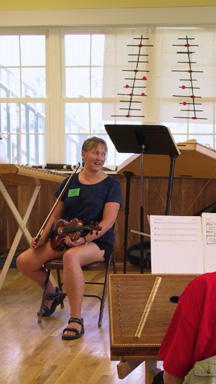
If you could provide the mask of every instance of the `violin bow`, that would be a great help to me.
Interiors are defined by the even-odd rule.
[[[35,244],[37,244],[37,243],[40,238],[47,223],[57,204],[65,192],[70,183],[74,177],[75,175],[78,171],[80,167],[80,163],[78,163],[74,171],[70,176],[67,181],[64,187],[58,197],[50,211],[47,217],[41,227],[36,236],[35,240]]]

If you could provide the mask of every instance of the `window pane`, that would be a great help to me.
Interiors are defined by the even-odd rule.
[[[43,35],[19,35],[13,36],[0,36],[0,101],[4,101],[4,98],[21,97],[42,98],[46,97],[46,56],[45,51],[46,37]],[[0,133],[4,138],[6,145],[8,161],[13,163],[34,164],[45,163],[45,103],[26,103],[21,100],[17,103],[0,103]],[[28,133],[23,136],[22,133]]]
[[[21,163],[24,164],[45,164],[45,136],[43,135],[22,135],[21,142]]]
[[[213,125],[207,124],[190,124],[189,129],[190,133],[194,134],[197,133],[213,133]]]
[[[7,136],[5,135],[0,135],[0,162],[3,163],[8,163],[7,150]]]
[[[89,68],[67,68],[66,71],[66,76],[65,80],[66,82],[65,87],[66,93],[66,97],[89,97],[90,95],[90,73]]]
[[[29,35],[23,35],[25,36],[21,36],[21,65],[24,66],[45,66],[45,36],[41,35],[33,36],[34,35],[27,36]]]
[[[19,105],[16,103],[0,103],[0,131],[6,133],[12,133],[19,132]]]
[[[89,111],[88,109],[89,107],[87,103],[66,103],[65,106],[65,133],[88,133],[89,131]]]
[[[6,153],[9,163],[15,163],[15,164],[19,163],[19,156],[20,148],[19,150],[20,136],[18,135],[7,135],[3,136],[4,140],[7,144],[6,145]]]
[[[5,66],[18,66],[19,64],[19,40],[18,36],[0,36],[0,65]]]
[[[171,130],[172,134],[185,133],[187,133],[187,125],[182,123],[174,123],[162,122],[161,124],[167,127]]]
[[[33,104],[27,103],[23,103],[21,109],[21,122],[22,132],[40,133],[44,133],[45,131],[45,105],[42,103],[31,103]]]
[[[83,141],[87,139],[89,137],[86,135],[66,135],[65,139],[66,159],[65,157],[66,163],[66,164],[75,165],[79,164],[77,163],[82,163],[82,160],[81,153]]]
[[[91,103],[90,108],[91,106],[91,131],[93,134],[102,133],[106,133],[106,131],[104,125],[107,124],[111,124],[114,122],[111,119],[110,113],[111,113],[113,106],[113,104],[109,103],[104,104],[100,103]],[[106,112],[107,109],[107,114]]]
[[[19,69],[11,68],[0,68],[0,97],[20,97],[20,73]]]
[[[45,72],[45,68],[24,68],[26,69],[22,69],[22,96],[24,97],[28,96],[33,97],[45,97],[46,95],[46,85]]]
[[[95,133],[99,133],[104,132],[105,134],[105,129],[102,120],[102,103],[91,103],[91,122],[92,132]]]
[[[103,35],[93,35],[92,38],[92,56],[91,54],[92,61],[92,65],[99,65],[103,66],[104,60],[104,52],[105,36]]]
[[[75,66],[80,65],[82,66],[91,64],[90,63],[90,35],[65,35],[65,65],[68,66]]]
[[[92,73],[91,80],[91,96],[94,97],[102,97],[103,85],[103,68],[92,68],[91,73]]]

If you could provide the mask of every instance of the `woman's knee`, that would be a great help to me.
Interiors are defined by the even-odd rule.
[[[29,269],[30,264],[26,253],[28,252],[26,251],[24,252],[19,255],[18,256],[16,260],[16,265],[19,271],[20,270],[22,272],[27,270],[28,269]]]
[[[22,269],[24,263],[24,259],[23,254],[22,252],[20,255],[19,254],[16,260],[16,265],[19,270],[23,270]]]
[[[73,268],[75,265],[80,264],[78,254],[77,256],[77,252],[75,252],[75,249],[70,249],[65,252],[64,251],[63,258],[63,264],[65,268]]]

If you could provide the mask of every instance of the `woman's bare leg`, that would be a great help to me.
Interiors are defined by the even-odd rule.
[[[82,267],[83,266],[95,261],[104,261],[104,251],[101,251],[94,243],[90,243],[90,244],[82,246],[72,248],[68,250],[64,253],[63,260],[64,267],[63,270],[63,280],[66,293],[67,292],[70,308],[70,317],[78,318],[81,319],[81,309],[83,296],[84,292],[85,282]],[[67,327],[75,328],[81,331],[81,325],[71,322]],[[65,334],[69,334],[74,335],[74,332],[65,331]]]
[[[32,249],[30,248],[25,251],[18,256],[16,263],[18,268],[24,275],[28,277],[36,283],[43,289],[45,281],[47,277],[47,273],[43,266],[45,262],[51,259],[57,258],[62,256],[62,252],[59,252],[52,249],[50,245],[50,242],[46,242],[43,246],[36,249]],[[47,290],[47,294],[53,293],[55,292],[55,288],[49,279]],[[45,304],[49,309],[53,301],[49,300],[48,299]]]

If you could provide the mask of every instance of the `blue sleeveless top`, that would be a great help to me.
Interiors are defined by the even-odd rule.
[[[107,202],[116,202],[122,205],[122,200],[121,187],[119,181],[108,175],[105,179],[98,183],[89,185],[83,184],[79,182],[78,174],[75,174],[66,191],[61,198],[64,203],[64,208],[63,219],[67,221],[73,220],[75,218],[83,221],[83,225],[87,225],[99,223],[102,219],[104,206]],[[100,240],[108,244],[113,245],[115,240],[114,228],[110,228],[104,235],[100,237]],[[66,177],[55,192],[55,196],[58,197],[68,179]],[[83,231],[81,235],[86,235],[88,232]]]

